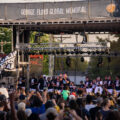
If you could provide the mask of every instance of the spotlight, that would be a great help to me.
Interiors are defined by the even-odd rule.
[[[105,54],[105,52],[103,51],[101,51],[101,54]]]
[[[87,54],[90,54],[92,52],[88,51],[87,50]]]
[[[72,51],[69,53],[74,54],[74,51]]]
[[[107,58],[109,64],[111,61],[111,60],[110,56]]]
[[[114,55],[117,56],[118,55],[115,51]]]
[[[67,51],[66,50],[66,54],[69,54],[71,52]]]
[[[80,54],[83,54],[83,51],[79,51]]]
[[[79,51],[77,50],[76,49],[75,54],[79,54]]]
[[[92,50],[92,54],[95,55],[95,52],[93,51]]]
[[[60,50],[59,52],[57,49],[56,54],[60,54]]]
[[[64,50],[61,50],[61,54],[65,54]]]
[[[66,64],[69,68],[71,65],[71,60],[69,56],[66,58]]]
[[[107,52],[106,50],[105,54],[109,54],[108,50]]]
[[[101,52],[97,51],[95,52],[98,54]]]
[[[103,63],[103,58],[100,56],[98,59],[98,63],[101,64]]]
[[[84,62],[84,57],[81,57],[81,62]]]

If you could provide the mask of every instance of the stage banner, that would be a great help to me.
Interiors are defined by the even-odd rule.
[[[76,1],[50,2],[29,3],[12,3],[0,4],[0,19],[7,20],[53,20],[57,19],[64,20],[75,20],[81,19],[86,20],[93,18],[107,18],[116,17],[120,17],[120,0],[82,0],[80,1]]]
[[[11,53],[5,57],[0,60],[0,70],[9,69],[10,70],[14,69],[15,60],[17,53],[17,51],[15,51]]]

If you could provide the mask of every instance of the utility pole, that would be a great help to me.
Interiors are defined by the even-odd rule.
[[[76,84],[77,83],[77,79],[76,74],[77,76],[76,72],[77,74],[77,66],[78,62],[77,57],[78,59],[77,53],[76,55],[75,59],[76,57],[75,64],[75,76],[74,83]],[[78,33],[75,33],[76,39],[76,46],[75,47],[79,46],[78,45]],[[78,49],[74,50],[77,51],[77,50]]]
[[[52,76],[53,76],[54,72],[53,74],[54,68],[54,55],[49,55],[49,75]],[[50,39],[51,43],[50,41],[50,47],[52,47],[52,41],[53,43],[52,36],[53,35],[50,35]]]
[[[30,56],[28,54],[28,58],[27,71],[27,91],[29,91],[30,86],[29,85],[30,73]]]
[[[16,48],[18,49],[17,52],[17,81],[19,77],[20,72],[19,74],[20,63],[19,65],[20,61],[19,48],[20,47],[19,44],[20,40],[19,42],[19,26],[16,30]]]

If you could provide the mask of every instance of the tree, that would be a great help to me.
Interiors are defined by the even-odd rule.
[[[8,42],[11,42],[12,34],[12,29],[11,28],[1,27],[0,28],[0,43],[1,41],[6,42],[4,41]],[[3,48],[4,53],[6,53],[7,54],[11,52],[11,43],[7,44],[5,44]],[[1,45],[0,48],[1,50]]]
[[[98,66],[98,57],[92,57],[89,64],[90,68],[89,69],[89,77],[90,75],[93,79],[94,78],[98,76],[104,77],[106,75],[112,75],[113,77],[120,74],[120,61],[119,63],[120,59],[118,56],[117,58],[117,53],[115,57],[103,57],[102,56],[103,60],[102,64],[99,64]],[[110,47],[110,52],[116,52],[116,53],[120,52],[120,36],[118,33],[117,35],[113,35],[117,40],[117,41],[115,40],[111,41],[108,39],[104,39],[98,38],[98,41],[101,42],[110,42],[111,46]]]
[[[47,34],[40,33],[35,31],[34,31],[30,33],[30,43],[34,43],[37,42],[38,44],[38,45],[33,46],[35,47],[41,47],[39,44],[41,43],[48,43],[50,39],[50,36]],[[43,55],[43,60],[41,64],[42,64],[42,69],[43,67],[42,72],[44,74],[48,74],[49,72],[49,68],[48,70],[49,66],[49,56],[47,55]],[[38,36],[36,41],[35,40],[35,36],[38,34],[40,34],[40,36]],[[39,51],[34,51],[35,53],[39,53]],[[48,45],[44,45],[44,48],[46,46],[47,48]],[[37,66],[33,65],[35,66],[33,67],[39,67]]]

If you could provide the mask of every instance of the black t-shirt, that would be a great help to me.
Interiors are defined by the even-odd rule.
[[[31,88],[35,88],[37,85],[37,79],[34,77],[30,79],[30,86]]]
[[[106,111],[102,110],[100,112],[102,113],[103,117],[103,119],[105,119],[110,111],[111,110]]]
[[[24,87],[25,85],[25,77],[21,76],[20,78],[19,76],[18,82],[19,80],[18,85],[20,87]]]
[[[41,78],[39,80],[40,85],[40,89],[43,89],[44,85],[44,80],[45,79]]]
[[[95,120],[96,114],[100,109],[101,111],[101,107],[98,107],[98,106],[94,108],[91,108],[89,112],[90,112],[91,120]]]

